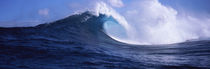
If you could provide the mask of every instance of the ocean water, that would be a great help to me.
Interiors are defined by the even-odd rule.
[[[188,41],[180,43],[170,44],[148,45],[138,45],[128,44],[116,41],[105,33],[103,26],[104,22],[106,22],[105,18],[112,18],[101,14],[98,16],[92,15],[89,11],[81,14],[76,14],[60,20],[51,23],[38,25],[33,27],[20,27],[4,28],[0,28],[0,69],[210,69],[210,40],[204,40]]]

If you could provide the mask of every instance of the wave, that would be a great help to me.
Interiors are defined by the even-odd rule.
[[[75,14],[66,18],[47,24],[43,24],[33,27],[12,28],[6,29],[1,27],[1,34],[0,38],[7,39],[11,39],[34,38],[38,38],[33,36],[38,36],[41,38],[49,38],[55,40],[69,40],[69,38],[81,41],[86,42],[87,40],[91,42],[98,41],[105,41],[119,43],[119,42],[128,44],[143,45],[167,44],[179,43],[187,41],[194,40],[208,39],[210,32],[210,23],[208,19],[202,19],[196,18],[190,15],[179,15],[180,12],[170,7],[162,5],[158,0],[144,0],[140,1],[133,1],[136,3],[129,4],[124,7],[118,8],[124,11],[119,13],[117,9],[116,9],[111,6],[107,5],[107,3],[100,1],[95,3],[94,9],[84,13]],[[31,35],[25,37],[23,36],[29,34]],[[128,7],[133,7],[129,10]],[[16,34],[18,35],[11,35]]]

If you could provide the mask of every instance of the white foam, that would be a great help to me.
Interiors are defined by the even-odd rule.
[[[133,3],[123,8],[119,8],[124,10],[121,14],[117,13],[114,9],[102,2],[97,3],[96,12],[98,16],[99,12],[101,14],[105,14],[114,18],[119,22],[119,24],[123,26],[126,32],[127,37],[125,38],[121,38],[117,36],[109,33],[113,31],[105,28],[108,32],[106,32],[109,36],[118,41],[131,44],[169,44],[182,42],[193,39],[206,38],[210,37],[210,21],[207,17],[207,19],[202,19],[196,18],[190,15],[178,15],[179,12],[173,8],[162,5],[158,0],[143,0],[141,1],[136,1]]]

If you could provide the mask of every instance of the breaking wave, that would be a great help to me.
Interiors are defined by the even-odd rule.
[[[95,0],[96,2],[90,4],[94,4],[94,7],[89,8],[88,11],[92,12],[91,13],[91,16],[95,16],[95,18],[100,17],[102,17],[99,15],[103,15],[104,17],[98,20],[104,21],[102,22],[99,28],[97,23],[101,23],[99,22],[95,21],[93,24],[87,23],[89,28],[93,30],[98,30],[98,28],[103,29],[103,32],[110,37],[115,40],[121,42],[129,44],[144,45],[168,44],[178,43],[193,40],[209,39],[210,35],[210,19],[208,18],[199,18],[192,15],[185,15],[181,14],[182,12],[176,10],[170,7],[163,5],[157,0],[147,0],[135,1],[132,3],[126,4],[126,6],[121,7],[122,5],[117,8],[114,7],[109,4],[108,5],[106,1],[99,1]],[[81,17],[82,18],[78,18],[81,22],[85,22],[89,20],[91,17],[87,16],[88,17]],[[73,16],[77,15],[81,15],[84,13],[78,13],[76,14],[71,15]],[[86,36],[90,38],[94,36]],[[121,10],[120,12],[118,11]],[[58,27],[60,26],[59,24]]]

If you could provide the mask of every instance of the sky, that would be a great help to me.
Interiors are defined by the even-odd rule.
[[[0,26],[10,27],[11,26],[31,26],[36,25],[42,23],[51,22],[59,19],[64,18],[70,15],[75,12],[86,9],[87,8],[90,6],[94,6],[90,4],[95,0],[91,0],[92,1],[91,3],[90,0],[88,0],[1,0],[0,5]],[[169,6],[177,10],[183,11],[189,11],[192,13],[199,13],[198,15],[202,14],[208,16],[209,13],[210,15],[210,5],[209,7],[210,0],[158,0],[164,5]],[[108,3],[118,10],[118,12],[124,12],[120,9],[118,8],[125,6],[135,0],[102,0]]]

